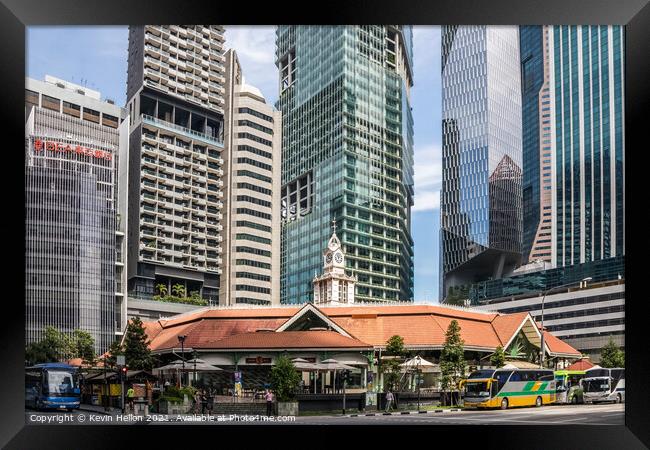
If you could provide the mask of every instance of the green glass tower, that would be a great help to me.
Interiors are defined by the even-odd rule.
[[[281,302],[286,303],[303,303],[313,301],[312,279],[322,271],[322,253],[332,232],[331,225],[334,219],[346,256],[346,273],[357,276],[356,302],[412,301],[413,297],[413,242],[411,236],[411,208],[413,204],[413,122],[409,97],[413,83],[412,64],[412,27],[390,26],[278,26],[276,33],[276,63],[280,74],[278,108],[282,113],[282,213]]]

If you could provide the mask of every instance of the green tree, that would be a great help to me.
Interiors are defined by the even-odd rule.
[[[291,360],[287,356],[283,355],[277,358],[276,363],[271,370],[271,383],[278,401],[285,402],[293,400],[300,382],[300,376]]]
[[[172,289],[172,294],[178,297],[185,297],[185,289],[183,285],[179,283],[173,285],[171,291]]]
[[[466,362],[464,356],[464,342],[461,338],[460,333],[460,326],[456,320],[452,320],[449,325],[446,332],[446,337],[441,354],[440,360],[441,376],[441,383],[443,391],[457,391],[459,388],[459,383],[465,376],[465,372]]]
[[[117,364],[117,355],[124,355],[124,349],[122,344],[118,340],[111,343],[109,348],[107,357],[106,359],[106,363],[109,367],[114,368]]]
[[[493,354],[491,355],[490,360],[491,364],[497,368],[503,367],[505,364],[505,354],[504,350],[502,346],[498,346]]]
[[[129,322],[124,340],[124,352],[126,363],[129,369],[136,370],[151,370],[153,366],[153,359],[151,351],[149,347],[149,341],[140,318],[136,317]]]
[[[47,326],[44,331],[44,335],[42,339],[27,346],[25,350],[26,354],[26,361],[30,364],[34,364],[50,362],[57,362],[66,360],[76,356],[76,352],[73,344],[73,340],[66,334],[51,326]]]
[[[387,356],[391,356],[391,358],[382,361],[382,371],[384,374],[384,381],[385,387],[394,390],[399,390],[400,386],[399,385],[401,374],[401,369],[400,365],[406,353],[406,350],[404,346],[404,341],[402,337],[398,335],[394,335],[388,339],[385,352]]]
[[[156,285],[156,289],[157,289],[160,296],[164,296],[167,295],[168,290],[166,285],[162,283],[160,283]]]
[[[90,365],[94,365],[96,361],[95,342],[91,334],[85,331],[78,329],[73,331],[72,342],[74,353],[74,357],[82,358],[82,363]]]
[[[610,336],[609,342],[603,347],[601,351],[600,366],[606,368],[623,368],[625,363],[625,357],[624,353],[616,344]]]

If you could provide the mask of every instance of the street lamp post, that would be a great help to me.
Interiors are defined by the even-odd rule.
[[[181,382],[181,388],[182,386],[182,380],[185,369],[184,350],[184,342],[187,336],[188,335],[180,335],[179,334],[178,339],[181,344],[181,357],[182,363]]]
[[[559,289],[565,287],[569,287],[574,285],[577,283],[573,282],[559,286],[547,289],[544,291],[542,299],[541,324],[541,334],[540,357],[540,368],[544,368],[544,358],[545,354],[544,349],[545,342],[544,335],[544,306],[545,298],[549,291],[555,289]],[[586,277],[580,281],[580,288],[582,288],[584,283],[585,288],[587,282],[592,280],[592,277]]]
[[[420,360],[418,357],[417,366],[417,383],[418,401],[418,412],[420,412]]]

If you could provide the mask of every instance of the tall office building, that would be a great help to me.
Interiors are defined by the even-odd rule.
[[[624,31],[622,26],[554,26],[549,34],[551,102],[551,130],[553,178],[552,210],[555,214],[552,231],[552,260],[557,267],[623,255],[625,251],[624,137],[623,121],[624,117]]]
[[[520,50],[522,93],[523,175],[523,262],[536,262],[551,263],[552,245],[552,159],[550,91],[550,70],[549,31],[553,28],[548,26],[520,26]]]
[[[517,26],[442,26],[442,53],[443,178],[441,194],[441,262],[440,299],[447,299],[451,288],[462,289],[481,279],[498,278],[512,271],[520,263],[522,236],[522,123],[519,57],[519,39]]]
[[[131,123],[129,162],[129,203],[128,207],[129,267],[129,294],[136,298],[150,298],[154,295],[199,296],[213,303],[218,302],[221,267],[221,245],[219,238],[222,227],[223,170],[222,165],[225,80],[223,26],[157,26],[147,25],[129,27],[129,45],[127,94]]]
[[[124,249],[126,245],[121,211],[125,185],[119,177],[124,174],[128,144],[128,123],[125,119],[126,111],[110,102],[102,101],[99,92],[46,75],[45,81],[26,79],[25,223],[26,227],[25,285],[26,344],[42,340],[44,327],[53,326],[66,334],[78,329],[91,333],[95,341],[95,352],[102,354],[124,329],[126,320],[125,271]]]
[[[412,31],[410,26],[365,26],[278,26],[276,33],[276,61],[280,74],[280,98],[278,104],[282,114],[282,214],[281,297],[283,303],[301,303],[313,301],[312,278],[321,271],[322,250],[329,240],[331,223],[334,218],[339,226],[338,234],[346,254],[346,272],[357,277],[356,302],[413,300],[413,242],[411,236],[411,209],[413,202],[413,123],[410,104],[410,89],[413,85],[412,64]]]
[[[219,303],[223,305],[246,304],[276,305],[280,303],[280,152],[281,114],[267,103],[259,89],[245,83],[237,55],[233,49],[226,52],[226,120],[224,161],[225,177],[225,197],[223,243],[223,267]]]

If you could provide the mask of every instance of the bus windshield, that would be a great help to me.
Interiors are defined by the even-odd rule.
[[[468,379],[479,379],[492,378],[492,376],[494,372],[494,370],[480,370],[472,372],[469,376]]]
[[[608,378],[598,378],[596,379],[587,379],[583,380],[583,387],[585,392],[604,392],[609,391],[610,387]]]
[[[480,396],[489,397],[490,393],[489,394],[488,383],[484,381],[476,382],[474,381],[470,382],[468,381],[465,385],[465,391],[467,396]]]
[[[73,394],[75,389],[79,388],[77,375],[69,371],[51,370],[46,371],[46,382],[43,390],[50,394]]]

